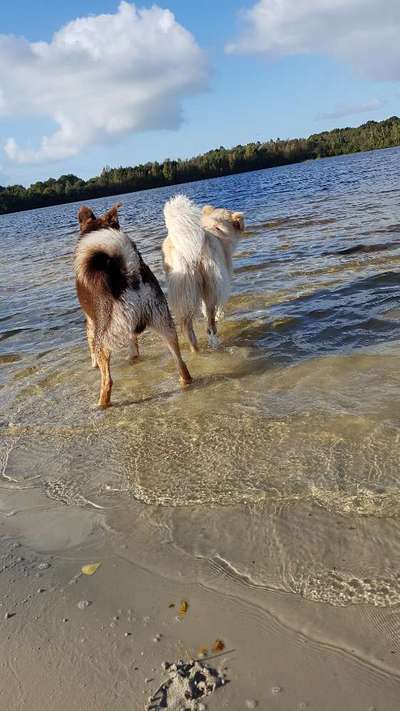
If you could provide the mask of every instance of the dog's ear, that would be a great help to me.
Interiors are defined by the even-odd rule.
[[[245,230],[244,229],[244,213],[242,212],[234,212],[231,214],[232,218],[232,222],[235,228],[241,231]]]
[[[211,205],[205,205],[204,207],[203,205],[202,211],[203,215],[207,215],[211,214],[214,210],[215,208]]]
[[[84,234],[94,229],[97,221],[95,216],[93,212],[89,207],[85,206],[81,206],[77,214],[78,219],[80,227],[80,233]]]
[[[111,207],[100,219],[102,224],[108,227],[119,230],[120,226],[118,216],[118,210],[122,205],[122,203],[117,203]]]

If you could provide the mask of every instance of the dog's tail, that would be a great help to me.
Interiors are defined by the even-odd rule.
[[[189,266],[194,266],[199,260],[203,245],[205,236],[204,231],[201,225],[201,209],[194,204],[190,199],[183,195],[179,194],[169,200],[164,207],[164,216],[169,238],[178,254],[182,257]]]
[[[85,236],[78,242],[75,254],[75,272],[78,282],[95,293],[100,291],[111,293],[114,298],[118,298],[122,291],[126,288],[129,254],[133,247],[126,236],[113,229],[106,229],[93,232]]]

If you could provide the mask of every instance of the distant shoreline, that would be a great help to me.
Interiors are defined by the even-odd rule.
[[[29,188],[19,185],[0,187],[0,214],[8,214],[21,211],[124,194],[238,174],[325,158],[400,146],[400,119],[394,116],[380,122],[370,121],[356,128],[334,129],[304,138],[251,143],[227,149],[222,147],[186,160],[166,160],[162,163],[151,162],[133,167],[104,168],[99,176],[85,181],[72,174],[33,183]]]

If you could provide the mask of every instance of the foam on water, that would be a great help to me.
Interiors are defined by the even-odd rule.
[[[304,581],[293,586],[293,591],[300,594],[307,599],[318,602],[324,602],[338,606],[346,606],[352,604],[368,604],[378,607],[392,607],[400,604],[400,574],[387,577],[373,578],[364,578],[354,577],[347,572],[327,571],[317,575],[308,576]]]

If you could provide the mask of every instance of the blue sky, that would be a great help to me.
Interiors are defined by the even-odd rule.
[[[157,33],[151,50],[147,54],[145,26],[136,18],[136,29],[127,30],[127,52],[115,55],[111,45],[124,45],[124,26],[104,39],[104,50],[111,50],[103,62],[101,25],[87,25],[72,34],[75,42],[85,43],[85,33],[99,32],[98,84],[83,56],[85,49],[74,50],[70,31],[62,47],[41,54],[41,66],[25,56],[31,43],[51,42],[53,34],[78,17],[118,13],[119,0],[71,0],[67,3],[50,3],[44,0],[15,0],[2,6],[0,32],[3,37],[3,55],[0,42],[0,184],[28,183],[70,172],[85,178],[98,174],[104,165],[134,165],[143,161],[190,156],[220,145],[229,146],[256,140],[301,136],[338,126],[357,125],[369,119],[377,120],[399,113],[398,64],[397,48],[391,46],[391,27],[399,21],[395,2],[384,21],[374,15],[370,0],[347,0],[345,8],[340,0],[332,0],[332,14],[326,17],[326,3],[306,0],[282,0],[280,13],[268,14],[276,0],[204,0],[196,3],[185,0],[166,0],[158,5],[176,16],[164,47],[158,46]],[[381,69],[370,61],[368,46],[379,52],[383,46],[389,53]],[[147,92],[145,105],[138,97],[133,73],[147,77],[139,92]],[[57,129],[61,113],[62,134],[39,149],[43,136],[51,136]],[[194,37],[181,43],[179,25]],[[79,83],[81,78],[90,95],[87,102]],[[154,3],[138,2],[136,8],[150,8]],[[132,60],[131,49],[138,40],[140,47]],[[359,36],[359,17],[363,17],[363,36]],[[161,18],[150,15],[148,21],[155,25]],[[133,98],[121,109],[130,90]],[[170,77],[160,89],[164,73]],[[352,20],[356,26],[352,35],[349,30]],[[76,79],[70,83],[71,67]],[[15,36],[28,40],[23,45]],[[99,117],[92,126],[93,114]]]

